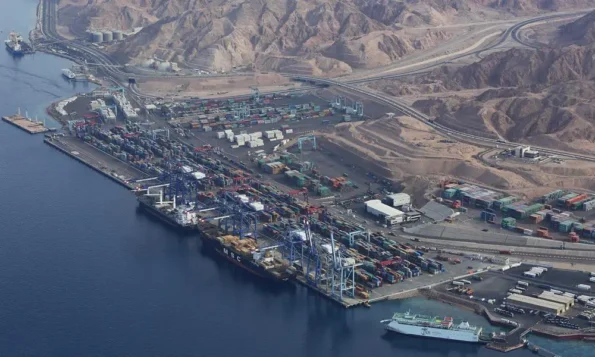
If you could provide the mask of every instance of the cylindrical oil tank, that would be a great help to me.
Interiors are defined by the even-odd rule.
[[[99,43],[103,42],[103,33],[99,32],[93,32],[92,35],[92,42],[95,43]]]
[[[103,31],[103,42],[109,42],[113,41],[113,35],[112,31]]]
[[[122,31],[118,30],[114,31],[113,32],[113,40],[118,41],[124,40],[123,39],[124,36]]]
[[[92,42],[93,40],[93,32],[89,30],[86,30],[85,32],[87,40]]]
[[[167,61],[163,61],[165,62],[161,62],[157,65],[157,69],[160,71],[167,71],[171,70],[171,63]]]

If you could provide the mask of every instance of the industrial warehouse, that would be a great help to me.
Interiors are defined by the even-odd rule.
[[[517,304],[523,307],[535,309],[559,315],[563,313],[567,310],[564,304],[559,303],[544,299],[521,295],[515,294],[511,294],[507,299],[507,301]]]

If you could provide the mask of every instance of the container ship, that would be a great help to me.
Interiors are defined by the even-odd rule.
[[[25,42],[20,34],[14,32],[10,32],[7,40],[5,40],[5,44],[8,51],[15,56],[20,56],[34,52],[32,46]]]
[[[207,247],[213,250],[219,255],[234,264],[259,277],[270,281],[281,282],[287,281],[295,275],[295,271],[289,266],[289,263],[276,256],[274,251],[269,248],[259,248],[256,241],[252,238],[248,238],[240,239],[238,236],[228,235],[219,236],[219,228],[211,222],[199,220],[197,227],[201,238]]]
[[[468,322],[462,322],[456,326],[451,316],[442,318],[419,315],[408,312],[405,313],[395,313],[392,319],[381,321],[387,330],[407,335],[441,339],[475,343],[484,342],[481,334],[482,328],[478,327],[470,326]]]
[[[138,196],[139,207],[148,213],[180,231],[186,232],[196,231],[197,215],[192,205],[175,205],[175,198],[173,202],[164,202],[161,193],[159,199],[155,199],[149,195],[144,195]]]

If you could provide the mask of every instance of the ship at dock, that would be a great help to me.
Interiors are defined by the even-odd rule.
[[[159,190],[157,193],[153,193],[150,189],[147,189],[147,193],[139,195],[137,198],[139,204],[139,208],[172,227],[181,232],[191,232],[196,230],[196,225],[198,217],[193,204],[178,204],[177,205],[175,195],[171,201],[165,201],[163,198],[163,190]]]
[[[22,55],[33,53],[34,51],[31,45],[24,40],[21,35],[15,32],[10,32],[8,38],[5,42],[6,49],[14,56],[24,56]]]
[[[66,78],[70,80],[74,79],[76,78],[76,74],[74,72],[69,69],[62,69],[62,75]]]
[[[442,318],[407,313],[395,313],[391,319],[381,321],[387,330],[407,335],[465,342],[480,343],[485,341],[482,335],[482,328],[469,325],[469,323],[464,321],[456,325],[452,317],[446,317]]]
[[[282,282],[287,281],[295,275],[295,271],[290,266],[288,262],[283,260],[274,249],[276,247],[259,247],[257,241],[250,237],[245,237],[241,240],[239,236],[231,235],[220,235],[219,227],[208,221],[200,220],[197,226],[200,237],[206,247],[214,251],[218,255],[235,265],[265,280],[276,282]]]

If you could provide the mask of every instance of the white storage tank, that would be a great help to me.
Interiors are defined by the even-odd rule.
[[[145,68],[152,68],[155,62],[153,59],[147,59],[141,63],[141,66]]]
[[[92,42],[95,43],[99,43],[103,42],[103,33],[101,32],[93,32],[92,35]]]
[[[124,36],[124,35],[123,31],[117,30],[115,31],[113,31],[113,40],[118,41],[119,41],[123,40]]]
[[[171,69],[171,65],[170,62],[166,61],[162,62],[159,62],[157,65],[157,69],[160,71],[168,71]]]
[[[103,31],[103,42],[109,42],[113,41],[113,35],[112,31]]]

